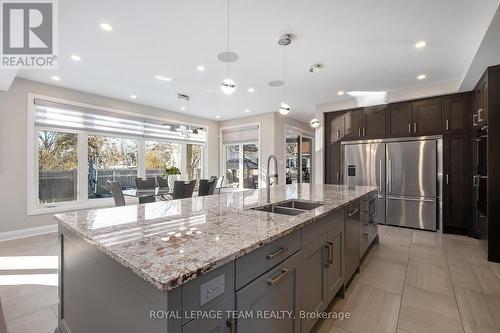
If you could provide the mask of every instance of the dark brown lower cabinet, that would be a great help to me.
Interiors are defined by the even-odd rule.
[[[463,134],[446,136],[443,140],[443,158],[444,162],[443,191],[443,206],[444,232],[467,234],[471,229],[472,216],[471,211],[471,198],[469,170],[470,158],[470,148],[468,136]]]

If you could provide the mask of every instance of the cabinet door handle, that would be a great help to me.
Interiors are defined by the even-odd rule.
[[[480,108],[477,112],[477,122],[480,123],[478,122],[483,122],[484,120],[482,116],[484,110],[482,109],[484,108]]]
[[[365,127],[363,127],[363,137],[365,137],[366,136],[365,131]]]
[[[333,264],[334,262],[334,245],[333,241],[329,241],[328,243],[329,251],[329,257],[328,262],[329,264]]]
[[[358,131],[358,136],[361,137],[361,128],[359,128]]]
[[[477,122],[478,117],[477,114],[474,114],[473,117],[473,126],[477,126],[478,124],[478,120]]]
[[[226,321],[226,325],[229,329],[229,332],[231,333],[235,333],[236,331],[236,320],[232,318],[231,318]]]
[[[408,133],[411,134],[411,123],[408,123]]]
[[[475,187],[479,187],[479,177],[478,175],[474,175],[473,178],[473,186]]]
[[[449,182],[449,174],[446,174],[446,183],[448,186]]]
[[[289,250],[288,249],[287,247],[281,247],[281,248],[274,252],[267,255],[266,254],[266,259],[272,259],[285,253]]]
[[[324,245],[323,248],[326,253],[324,253],[325,257],[324,264],[325,267],[329,267],[330,261],[330,247],[327,243],[327,245]]]
[[[417,133],[417,124],[418,123],[414,122],[414,133]]]
[[[449,129],[449,121],[450,120],[446,119],[446,131],[450,130]]]
[[[284,278],[289,272],[289,269],[285,268],[283,268],[278,276],[274,277],[275,278],[268,279],[268,285],[274,285]]]
[[[352,212],[348,212],[348,217],[350,217],[356,214],[361,210],[357,209]]]
[[[340,130],[337,130],[337,139],[340,139]]]

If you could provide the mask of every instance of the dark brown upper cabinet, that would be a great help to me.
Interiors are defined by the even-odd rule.
[[[385,138],[386,134],[386,105],[380,106],[365,107],[363,110],[363,121],[364,125],[361,132],[363,139],[370,139]]]
[[[412,113],[412,102],[406,102],[400,103],[390,104],[387,111],[387,137],[407,137],[412,135],[413,118]]]
[[[442,97],[433,98],[417,101],[412,103],[412,112],[413,118],[412,131],[412,135],[414,136],[437,135],[442,133]]]
[[[345,133],[344,137],[347,139],[357,139],[362,137],[362,133],[364,125],[363,109],[355,109],[345,113],[344,117]]]
[[[343,139],[345,134],[344,123],[344,116],[345,112],[334,112],[326,114],[325,120],[327,124],[325,129],[326,131],[326,143],[334,143]]]
[[[473,123],[475,127],[480,127],[486,125],[488,122],[488,76],[487,71],[478,83],[475,89],[475,105],[473,117]]]
[[[445,96],[443,100],[443,131],[444,135],[466,133],[468,129],[470,123],[469,112],[469,94],[458,94],[456,95]]]

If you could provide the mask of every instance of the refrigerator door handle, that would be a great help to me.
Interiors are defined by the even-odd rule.
[[[435,200],[434,199],[430,199],[414,198],[403,197],[393,196],[387,196],[387,199],[396,200],[408,201],[425,202],[435,202]]]
[[[392,164],[391,160],[388,159],[387,162],[387,181],[388,193],[391,193],[392,191]]]
[[[382,191],[382,160],[379,160],[379,183],[378,192],[378,196],[380,199],[380,195]]]

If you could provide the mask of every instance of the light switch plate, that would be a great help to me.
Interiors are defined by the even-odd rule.
[[[223,294],[225,290],[225,275],[221,275],[205,283],[200,286],[200,305],[202,306],[207,303],[219,296]]]

